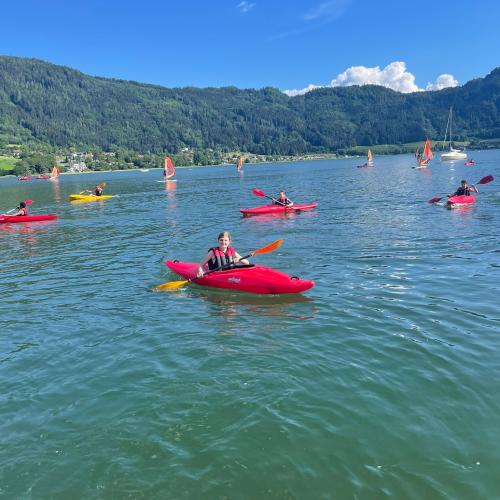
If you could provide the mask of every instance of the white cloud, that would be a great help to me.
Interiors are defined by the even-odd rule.
[[[303,17],[304,21],[313,21],[320,18],[324,21],[331,21],[337,18],[342,15],[346,8],[350,0],[329,0],[324,2],[309,10]]]
[[[406,93],[422,91],[415,82],[415,76],[407,70],[405,62],[392,62],[382,69],[378,66],[373,67],[357,66],[353,66],[341,73],[334,79],[330,83],[327,87],[332,87],[370,84],[383,86],[399,92]],[[452,75],[446,74],[442,74],[437,79],[435,84],[428,83],[426,90],[439,90],[443,88],[456,86],[459,84]],[[284,90],[284,93],[291,96],[304,94],[321,86],[310,84],[305,89]]]
[[[300,89],[285,90],[283,92],[291,97],[294,96],[298,95],[302,95],[308,92],[317,88],[322,88],[319,86],[317,86],[313,84],[309,84],[306,88]]]
[[[256,3],[252,3],[245,0],[242,0],[237,6],[237,7],[241,12],[245,13],[249,11],[253,8],[255,7]]]
[[[381,70],[379,66],[370,68],[363,66],[352,66],[332,80],[330,86],[334,87],[338,86],[361,85],[371,84],[376,85],[380,85],[401,92],[406,93],[418,91],[419,89],[415,83],[415,79],[414,75],[406,71],[406,66],[404,62],[393,62]]]
[[[437,78],[435,83],[433,84],[429,82],[426,87],[426,90],[439,90],[451,87],[455,87],[459,85],[458,81],[450,74],[442,74]]]

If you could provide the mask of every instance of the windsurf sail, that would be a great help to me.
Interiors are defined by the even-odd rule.
[[[168,179],[172,178],[175,174],[175,169],[171,160],[168,156],[163,157],[165,161],[164,170],[164,176],[167,180]]]
[[[240,171],[241,171],[243,166],[244,160],[244,156],[240,156],[240,157],[237,164],[237,170]]]
[[[373,165],[373,157],[372,153],[370,149],[368,149],[367,158],[367,164],[369,165]]]
[[[418,160],[419,167],[420,166],[428,165],[433,156],[433,154],[430,148],[430,141],[427,137],[426,140],[423,151],[422,155]]]
[[[56,179],[60,174],[58,168],[54,166],[51,172],[50,176],[52,179]]]

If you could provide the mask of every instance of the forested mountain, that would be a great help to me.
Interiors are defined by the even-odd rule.
[[[186,147],[196,149],[242,150],[258,154],[286,154],[291,155],[319,152],[333,152],[359,145],[394,144],[421,141],[427,136],[440,140],[444,134],[449,107],[454,109],[453,131],[455,140],[500,138],[500,67],[484,78],[473,80],[462,86],[438,91],[403,94],[378,86],[321,88],[300,96],[290,97],[273,88],[242,90],[233,87],[217,88],[168,88],[128,81],[92,77],[70,68],[54,65],[39,60],[1,56],[0,61],[0,144],[34,142],[63,147],[70,146],[103,150],[116,146],[142,152],[176,152]]]

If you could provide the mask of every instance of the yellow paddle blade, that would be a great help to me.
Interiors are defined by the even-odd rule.
[[[182,280],[178,281],[174,281],[163,283],[159,285],[154,288],[154,291],[161,291],[167,289],[172,289],[179,288],[189,283],[190,280]]]
[[[279,248],[282,244],[284,240],[280,239],[264,247],[254,251],[253,254],[255,255],[269,253]]]

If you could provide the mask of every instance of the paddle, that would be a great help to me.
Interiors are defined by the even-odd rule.
[[[207,272],[203,274],[203,276],[193,278],[186,280],[174,281],[168,282],[161,284],[154,288],[155,291],[160,291],[166,289],[172,289],[179,288],[191,282],[201,278],[219,270],[220,269],[216,269]],[[283,239],[280,239],[266,246],[256,250],[245,256],[241,259],[247,259],[255,255],[269,253],[274,251],[280,247],[283,243]]]
[[[494,179],[495,178],[491,175],[488,175],[476,183],[474,184],[481,184],[479,185],[486,184],[493,181]],[[441,196],[443,197],[435,197],[428,201],[429,204],[437,203],[438,202],[443,198],[446,196]]]
[[[26,200],[23,202],[27,205],[29,205],[33,203],[33,200],[29,199],[30,200]],[[3,215],[6,215],[13,212],[13,211],[17,210],[17,208],[13,208],[15,209],[10,210]]]

